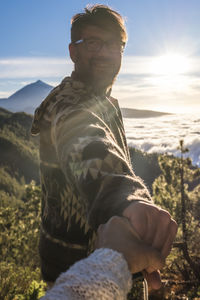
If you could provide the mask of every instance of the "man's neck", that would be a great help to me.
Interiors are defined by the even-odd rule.
[[[87,81],[82,78],[81,77],[77,72],[73,71],[71,75],[72,79],[82,82],[86,87],[86,88],[92,92],[97,96],[105,96],[109,97],[111,93],[112,89],[112,84],[108,86],[100,86],[96,84],[92,84],[92,83]]]

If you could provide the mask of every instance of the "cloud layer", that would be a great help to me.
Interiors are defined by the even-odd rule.
[[[189,153],[187,154],[192,160],[194,164],[200,166],[200,121],[199,114],[184,114],[182,115],[169,115],[156,118],[136,119],[125,119],[124,121],[128,143],[129,145],[146,152],[151,153],[155,152],[160,153],[170,153],[179,156],[180,152],[177,148],[179,145],[179,140],[183,138],[185,146],[189,149]]]

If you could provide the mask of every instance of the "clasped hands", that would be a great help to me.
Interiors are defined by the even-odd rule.
[[[151,203],[139,201],[134,201],[123,211],[123,217],[113,217],[105,224],[100,225],[98,229],[97,248],[112,248],[112,249],[122,253],[127,262],[131,273],[143,272],[143,274],[151,288],[155,289],[159,289],[161,285],[160,270],[164,265],[166,257],[169,255],[174,240],[177,232],[177,225],[168,212]]]

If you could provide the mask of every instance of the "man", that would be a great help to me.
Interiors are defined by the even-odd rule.
[[[123,19],[118,13],[103,5],[98,5],[85,9],[85,13],[78,14],[72,19],[71,36],[71,42],[69,46],[70,56],[74,64],[74,71],[70,77],[66,77],[59,86],[53,90],[36,111],[32,128],[32,134],[40,134],[40,165],[42,192],[42,219],[39,251],[40,252],[43,278],[47,281],[54,282],[60,273],[64,271],[75,262],[85,257],[90,253],[95,236],[95,232],[99,225],[106,222],[114,215],[123,215],[129,219],[134,229],[141,239],[158,250],[165,259],[169,252],[177,229],[176,224],[167,212],[159,208],[153,204],[149,193],[140,178],[136,177],[132,169],[120,110],[116,99],[110,97],[112,85],[120,69],[122,56],[127,37]],[[160,286],[159,272],[151,268],[146,268],[145,273],[148,281],[154,289]]]

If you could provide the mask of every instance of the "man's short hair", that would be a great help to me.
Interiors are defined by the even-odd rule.
[[[104,30],[113,32],[116,38],[120,40],[121,42],[126,43],[127,39],[127,34],[126,29],[123,18],[120,14],[113,10],[109,7],[105,5],[98,5],[88,6],[84,9],[86,11],[83,13],[79,13],[72,17],[71,24],[71,43],[75,42],[81,38],[82,31],[86,26],[91,25],[99,27]]]

